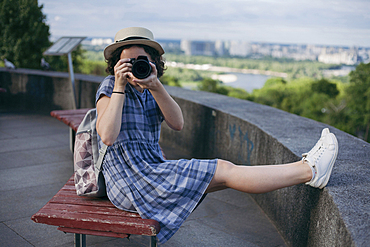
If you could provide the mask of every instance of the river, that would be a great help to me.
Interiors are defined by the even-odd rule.
[[[262,88],[267,79],[272,77],[268,75],[256,74],[234,73],[228,73],[230,74],[215,75],[211,78],[216,79],[223,81],[223,85],[228,86],[230,86],[236,88],[241,88],[247,91],[247,92],[251,92],[255,89],[257,89]]]
[[[225,67],[214,66],[210,64],[188,64],[173,62],[168,62],[167,65],[171,67],[178,67],[197,70],[214,71],[215,73],[212,77],[212,79],[218,80],[222,81],[224,85],[229,86],[236,88],[241,88],[247,91],[247,92],[251,92],[255,89],[262,88],[267,79],[273,76],[278,77],[286,78],[288,73],[283,73],[279,72],[258,70],[248,69],[237,69],[233,68]],[[327,70],[323,70],[324,77],[339,76],[344,76],[349,74],[353,70],[355,70],[356,66],[343,66],[338,69]],[[217,74],[221,72],[224,74]]]
[[[231,86],[237,88],[241,88],[251,93],[254,89],[258,89],[262,87],[267,79],[273,76],[281,77],[286,78],[288,74],[284,73],[271,71],[265,71],[253,69],[240,69],[224,67],[214,66],[210,64],[201,64],[203,65],[195,64],[188,64],[173,62],[167,62],[167,65],[171,67],[177,67],[198,70],[210,71],[214,71],[215,73],[211,78],[222,81],[226,85]],[[221,72],[225,74],[216,74]]]

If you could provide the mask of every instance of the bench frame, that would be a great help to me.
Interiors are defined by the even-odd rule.
[[[75,246],[86,246],[86,235],[94,235],[99,236],[124,238],[128,237],[132,234],[150,236],[150,246],[157,246],[156,234],[161,230],[158,221],[147,219],[142,219],[138,213],[133,213],[118,209],[110,202],[108,198],[98,198],[78,196],[75,191],[74,180],[73,175],[68,181],[50,201],[35,214],[30,218],[37,223],[42,223],[50,225],[58,226],[58,230],[68,233],[74,233]]]
[[[149,246],[153,247],[157,246],[157,235],[160,230],[160,225],[156,220],[148,219],[142,219],[139,214],[125,211],[117,208],[110,202],[108,198],[98,198],[79,196],[76,194],[73,175],[68,181],[50,201],[35,214],[31,218],[34,222],[57,226],[58,229],[66,233],[74,233],[74,246],[79,247],[86,247],[86,235],[90,235],[125,238],[133,234],[150,236]],[[50,115],[67,124],[70,128],[70,148],[73,153],[75,136],[78,127],[86,113],[89,109],[80,109],[76,110],[62,110],[52,111]]]

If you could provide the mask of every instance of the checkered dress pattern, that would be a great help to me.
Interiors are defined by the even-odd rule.
[[[157,220],[160,224],[161,230],[157,236],[160,242],[164,243],[174,234],[200,201],[214,174],[216,168],[217,160],[200,160],[196,159],[188,160],[164,160],[158,143],[160,134],[160,128],[163,118],[159,108],[151,93],[147,89],[140,93],[128,83],[126,87],[125,101],[123,109],[121,131],[115,143],[108,148],[103,163],[103,173],[105,178],[108,197],[115,206],[123,210],[136,211],[143,217]],[[96,95],[96,101],[103,95],[110,97],[114,87],[114,76],[108,76],[101,84]],[[99,145],[102,141],[98,135]]]

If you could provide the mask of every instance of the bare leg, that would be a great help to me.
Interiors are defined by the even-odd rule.
[[[312,171],[308,164],[301,161],[288,164],[279,165],[257,166],[237,166],[230,162],[223,160],[218,160],[218,162],[215,174],[206,192],[211,192],[227,188],[231,188],[248,193],[263,193],[290,186],[310,181],[312,177]]]
[[[231,188],[248,193],[263,193],[268,192],[282,188],[299,184],[304,183],[313,187],[322,189],[326,186],[330,177],[338,152],[338,143],[334,134],[330,132],[328,128],[322,129],[321,137],[312,149],[307,153],[302,154],[303,160],[292,163],[279,165],[257,166],[237,166],[225,160],[218,160],[216,171],[212,180],[208,187],[206,192],[211,192],[227,188]]]

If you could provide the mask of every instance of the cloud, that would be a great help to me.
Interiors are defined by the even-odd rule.
[[[248,41],[260,41],[294,43],[306,43],[314,41],[320,44],[333,44],[331,42],[338,44],[351,45],[358,44],[370,46],[369,40],[370,20],[370,5],[367,0],[303,0],[299,1],[293,0],[280,1],[276,0],[230,0],[226,1],[214,0],[187,0],[167,1],[153,0],[127,1],[69,0],[60,1],[42,0],[38,2],[44,5],[43,11],[47,16],[53,35],[77,35],[113,37],[119,29],[129,26],[143,26],[152,30],[157,38],[196,39],[200,40],[205,39],[240,39]]]

